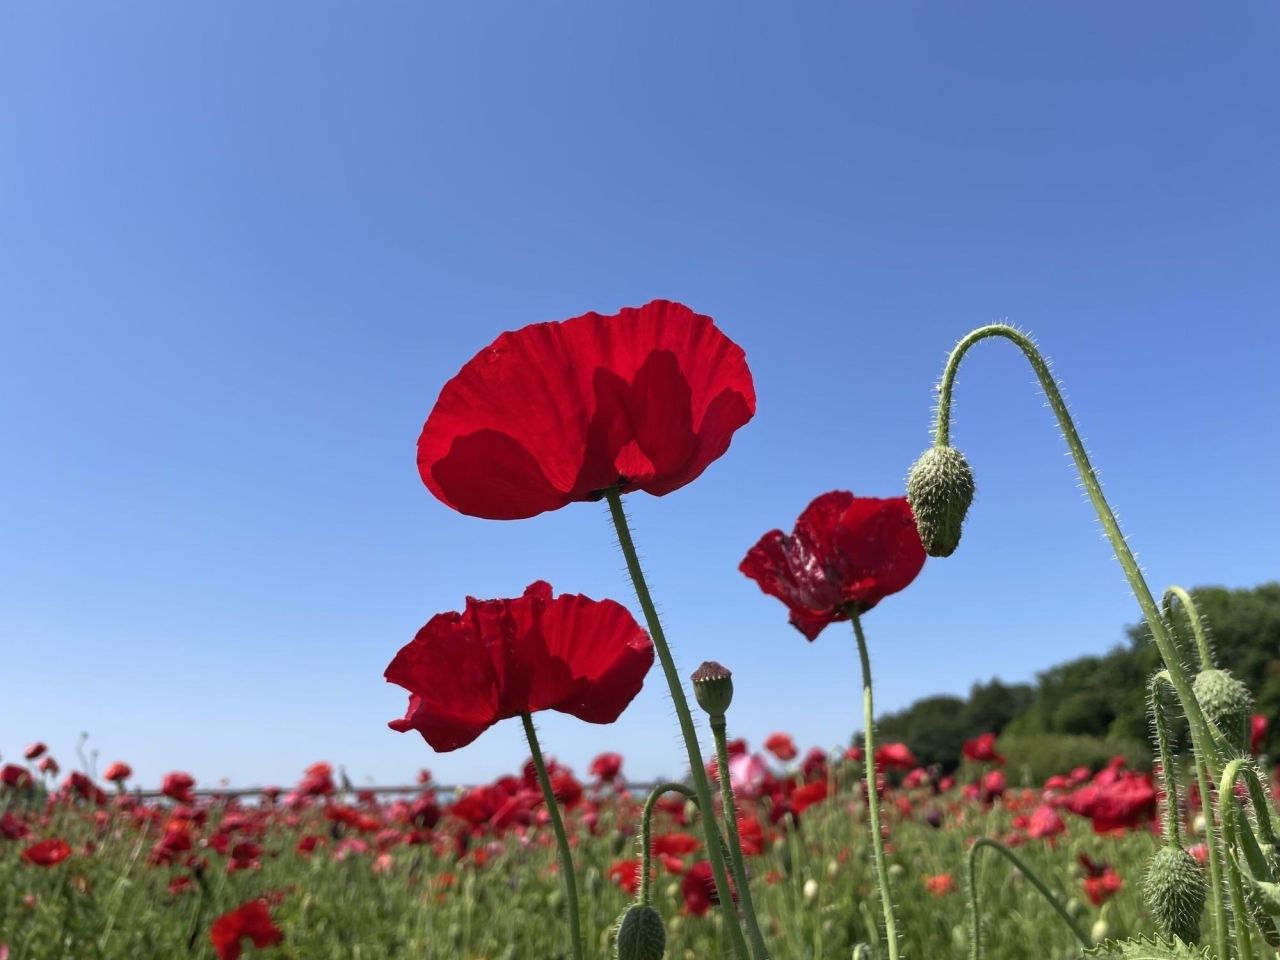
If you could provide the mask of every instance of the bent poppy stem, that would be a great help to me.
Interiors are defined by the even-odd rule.
[[[1175,598],[1180,601],[1191,624],[1198,651],[1201,670],[1215,669],[1216,665],[1208,641],[1204,625],[1193,599],[1185,589],[1177,585],[1166,588],[1162,599],[1165,616],[1170,620],[1170,629],[1172,629],[1172,602]]]
[[[935,446],[949,446],[952,397],[955,379],[962,358],[974,344],[990,337],[1002,337],[1014,343],[1029,361],[1054,413],[1083,485],[1144,616],[1190,724],[1196,754],[1203,756],[1212,774],[1216,777],[1228,753],[1221,735],[1215,737],[1193,692],[1191,683],[1179,657],[1177,647],[1103,492],[1052,372],[1031,338],[1011,326],[995,324],[975,329],[959,342],[948,358],[940,385],[935,430]]]
[[[768,956],[749,887],[740,840],[735,800],[729,775],[729,761],[727,749],[726,719],[723,715],[710,717],[710,724],[716,747],[723,811],[734,878],[738,890],[739,902],[743,911],[754,956],[763,958]]]
[[[579,904],[574,866],[564,826],[538,741],[531,714],[526,712],[521,716],[533,761],[548,810],[549,816],[556,836],[562,873],[565,881],[570,929],[574,960],[585,960],[580,925]]]
[[[868,817],[872,834],[873,850],[886,928],[886,937],[889,960],[898,960],[897,926],[880,823],[874,756],[873,701],[871,670],[867,647],[856,603],[847,605],[857,642],[863,679],[864,731],[864,778],[867,790]]]
[[[659,783],[650,793],[644,805],[642,813],[640,841],[641,845],[641,875],[639,893],[639,902],[646,906],[651,905],[650,878],[652,852],[651,825],[652,813],[658,799],[667,792],[677,792],[689,799],[695,799],[694,791],[683,784],[673,782]]]
[[[691,769],[691,776],[699,807],[702,812],[708,858],[721,902],[732,902],[731,890],[726,871],[724,853],[720,845],[712,811],[711,794],[707,776],[687,698],[646,583],[617,486],[608,489],[605,494],[623,555],[666,679],[686,747]],[[726,921],[736,956],[742,960],[748,960],[750,954],[735,911],[730,911]]]
[[[1181,849],[1181,840],[1178,819],[1178,784],[1173,762],[1173,754],[1170,742],[1163,692],[1164,679],[1157,674],[1153,676],[1149,684],[1149,691],[1152,720],[1157,746],[1157,754],[1165,793],[1164,830],[1167,845]]]
[[[1068,925],[1086,951],[1094,946],[1091,939],[1037,874],[1018,856],[1006,846],[993,839],[983,837],[974,841],[967,855],[967,872],[969,888],[969,908],[971,929],[970,960],[981,960],[980,907],[976,881],[976,862],[978,852],[984,848],[993,849],[1010,861],[1038,890]]]

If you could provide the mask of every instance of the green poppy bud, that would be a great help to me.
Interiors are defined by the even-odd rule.
[[[665,929],[660,913],[650,905],[633,904],[624,914],[619,924],[617,939],[617,960],[662,960],[665,953],[666,939]]]
[[[1207,886],[1201,866],[1191,854],[1178,846],[1166,846],[1157,852],[1149,863],[1143,886],[1144,896],[1152,918],[1161,932],[1177,938],[1188,944],[1196,944],[1200,934],[1200,919],[1207,900]]]
[[[962,454],[951,446],[934,446],[921,455],[911,468],[907,481],[907,498],[913,512],[922,542],[929,557],[948,557],[954,552],[960,542],[962,526],[975,493],[973,472]]]
[[[719,663],[712,661],[706,661],[691,676],[698,705],[712,717],[723,717],[730,705],[733,694],[733,686],[730,671]]]
[[[1197,674],[1193,682],[1193,691],[1204,714],[1217,726],[1229,743],[1243,754],[1247,754],[1250,740],[1250,728],[1252,712],[1252,698],[1247,689],[1226,670],[1208,669]]]

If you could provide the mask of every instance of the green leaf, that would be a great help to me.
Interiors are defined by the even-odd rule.
[[[1208,947],[1201,951],[1176,939],[1171,944],[1153,939],[1139,938],[1131,940],[1120,941],[1108,940],[1085,952],[1085,956],[1105,960],[1207,960],[1210,956]]]

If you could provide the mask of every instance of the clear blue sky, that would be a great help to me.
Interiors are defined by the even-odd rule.
[[[836,626],[810,646],[786,622],[786,611],[735,570],[747,547],[829,488],[897,496],[910,461],[927,445],[933,387],[949,347],[970,328],[1004,317],[1036,334],[1054,362],[1112,499],[1153,584],[1249,586],[1280,577],[1276,352],[1280,346],[1280,9],[1272,2],[1075,4],[369,4],[280,2],[4,5],[0,25],[0,754],[44,738],[67,767],[82,729],[104,761],[128,759],[146,784],[187,768],[204,784],[291,782],[317,758],[345,764],[355,782],[404,780],[426,765],[443,781],[490,778],[526,756],[519,723],[507,722],[448,756],[386,728],[407,698],[381,678],[389,659],[430,616],[474,596],[515,596],[532,580],[635,605],[602,505],[582,504],[525,522],[487,522],[454,514],[429,495],[415,472],[415,440],[442,383],[503,329],[669,297],[710,315],[746,350],[759,394],[758,415],[698,482],[665,498],[630,497],[637,534],[683,673],[714,657],[736,673],[731,728],[757,744],[774,729],[830,746],[861,726],[855,647]],[[954,439],[974,465],[980,490],[961,549],[866,617],[882,709],[992,676],[1019,681],[1064,658],[1109,650],[1140,615],[1082,494],[1029,369],[1006,344],[983,344],[961,372]],[[601,749],[623,750],[632,777],[681,772],[685,759],[658,671],[613,728],[544,714],[545,750],[580,768]]]

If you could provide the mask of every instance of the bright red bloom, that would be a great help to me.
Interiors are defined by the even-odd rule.
[[[926,875],[923,879],[925,885],[929,892],[936,896],[944,896],[955,891],[955,885],[953,877],[949,874],[942,874],[934,876]]]
[[[884,499],[859,497],[845,491],[834,491],[817,497],[801,514],[790,537],[779,530],[768,531],[748,552],[738,570],[757,582],[762,591],[783,601],[791,612],[790,621],[810,642],[830,623],[849,619],[848,605],[855,604],[860,614],[872,609],[882,598],[906,588],[922,570],[926,556],[906,497]]]
[[[1266,737],[1268,730],[1268,719],[1265,715],[1259,714],[1254,714],[1251,718],[1251,754],[1256,756],[1259,752]]]
[[[132,777],[133,772],[129,764],[117,761],[110,764],[107,768],[103,776],[105,781],[120,783]]]
[[[195,784],[195,779],[185,772],[170,772],[163,777],[161,787],[161,793],[181,803],[193,804],[197,801],[191,791]]]
[[[630,896],[636,896],[639,890],[641,869],[639,859],[632,858],[614,864],[608,871],[608,878],[616,882],[620,888]]]
[[[701,848],[702,844],[697,838],[687,833],[675,833],[654,837],[651,842],[652,852],[659,855],[683,856],[696,851]]]
[[[607,783],[613,783],[620,774],[623,763],[623,758],[620,754],[613,752],[606,752],[595,757],[591,763],[589,773],[601,781]]]
[[[796,758],[798,750],[791,735],[784,733],[773,733],[764,742],[765,748],[781,761],[788,762]]]
[[[22,859],[31,864],[45,867],[49,867],[59,864],[70,856],[72,852],[71,848],[64,840],[57,838],[49,838],[27,847],[22,854]]]
[[[1007,788],[1007,781],[1003,773],[998,770],[992,770],[983,777],[981,783],[981,798],[983,803],[988,804],[992,803],[995,798],[1003,796]]]
[[[301,796],[318,797],[329,796],[336,792],[336,787],[332,778],[332,767],[329,763],[321,761],[309,766],[304,772],[304,776],[297,787],[297,791]]]
[[[438,613],[396,656],[385,672],[386,679],[411,691],[407,716],[388,725],[401,733],[414,728],[440,753],[466,746],[497,721],[551,708],[593,723],[612,723],[638,693],[654,658],[653,642],[623,606],[611,600],[596,601],[574,593],[552,598],[552,586],[539,580],[528,587],[521,598],[480,601],[468,597],[465,612]]]
[[[210,929],[210,939],[220,960],[238,960],[242,951],[241,940],[247,937],[259,949],[279,944],[284,940],[283,932],[272,922],[267,904],[264,900],[253,900],[216,919]]]
[[[6,764],[0,771],[0,784],[15,790],[24,789],[30,786],[32,782],[30,774],[26,768],[12,764]]]
[[[1122,880],[1111,865],[1096,863],[1084,854],[1079,854],[1078,859],[1085,872],[1083,884],[1086,895],[1094,906],[1100,907],[1123,887]]]
[[[874,757],[876,768],[885,769],[908,769],[918,766],[918,760],[907,746],[902,743],[889,743],[876,748]]]
[[[1054,807],[1047,805],[1040,805],[1030,816],[1026,832],[1030,837],[1047,839],[1055,837],[1066,832],[1066,825]]]
[[[681,883],[681,891],[685,901],[684,912],[699,916],[705,915],[709,908],[720,903],[711,865],[706,861],[698,861],[684,876]],[[730,884],[732,891],[732,880]]]
[[[47,751],[47,746],[42,742],[36,742],[27,746],[24,751],[24,756],[26,760],[33,761],[37,759]]]
[[[995,751],[996,733],[985,733],[965,742],[962,748],[963,755],[968,759],[974,762],[1003,764],[1007,758]]]
[[[801,814],[811,806],[826,799],[828,795],[828,784],[826,780],[817,780],[794,789],[789,798],[790,809],[796,816]]]
[[[1106,833],[1114,830],[1135,828],[1155,816],[1157,803],[1156,793],[1149,776],[1129,773],[1111,782],[1093,782],[1077,790],[1066,798],[1063,805],[1072,812],[1092,820],[1095,833]]]
[[[563,322],[537,323],[499,336],[444,386],[418,441],[418,468],[424,483],[438,499],[464,514],[490,519],[523,519],[579,501],[594,500],[610,487],[662,496],[691,482],[728,449],[733,433],[755,415],[755,392],[743,351],[716,328],[712,320],[678,303],[656,300],[640,308],[626,308],[611,317],[590,313]]]

